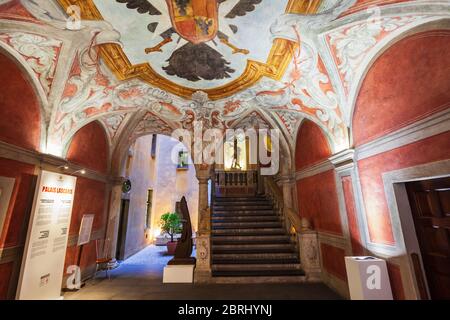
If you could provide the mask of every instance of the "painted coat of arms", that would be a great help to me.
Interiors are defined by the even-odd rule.
[[[195,82],[202,80],[216,80],[229,78],[235,71],[219,49],[218,45],[225,45],[232,54],[249,54],[249,50],[240,48],[233,44],[231,38],[240,31],[238,24],[230,24],[229,21],[238,17],[242,17],[255,10],[262,0],[115,0],[120,3],[126,3],[127,8],[136,10],[141,14],[150,14],[153,18],[153,22],[148,25],[148,30],[155,36],[159,36],[163,39],[154,46],[145,49],[145,53],[150,54],[164,51],[167,44],[175,41],[178,45],[167,61],[168,65],[162,69],[169,75]],[[180,37],[174,37],[174,33]]]

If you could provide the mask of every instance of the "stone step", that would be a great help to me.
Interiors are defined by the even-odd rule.
[[[257,229],[251,228],[249,229],[214,229],[211,231],[213,236],[214,235],[218,235],[237,236],[250,235],[254,236],[265,235],[286,235],[286,230],[282,228],[265,228]]]
[[[291,239],[290,236],[283,234],[285,235],[268,235],[246,236],[230,236],[212,235],[211,240],[213,245],[224,244],[250,244],[254,243],[263,244],[291,243]]]
[[[297,263],[298,264],[211,264],[211,271],[276,271],[296,271],[301,270],[301,266]]]
[[[305,274],[303,270],[299,269],[291,270],[244,270],[240,271],[230,270],[215,270],[211,272],[212,278],[220,278],[221,280],[215,283],[278,283],[285,282],[283,283],[293,282],[303,282],[306,280],[304,278]],[[229,278],[235,278],[240,280],[234,282]],[[291,281],[289,278],[290,276],[292,279]],[[259,278],[262,281],[258,281]]]
[[[214,213],[216,211],[245,211],[252,210],[250,211],[261,210],[273,210],[273,206],[264,204],[260,205],[238,205],[234,204],[236,205],[225,206],[221,205],[214,205],[213,209]]]
[[[266,209],[264,210],[232,210],[234,211],[226,210],[214,210],[212,216],[212,217],[223,216],[256,216],[267,215],[272,216],[277,215],[273,209]]]
[[[212,277],[208,279],[208,283],[223,284],[265,284],[274,283],[278,284],[282,283],[286,283],[290,284],[295,283],[304,283],[307,281],[306,277],[304,273],[300,271],[298,274],[276,275],[278,274],[264,275],[244,275],[235,274],[232,272],[220,272],[212,273]]]
[[[236,253],[231,253],[227,254],[212,254],[212,264],[299,264],[300,262],[297,254],[293,253],[246,253],[242,254]]]
[[[257,229],[264,228],[282,228],[282,225],[280,221],[274,221],[276,222],[268,221],[260,221],[262,222],[256,221],[258,222],[218,222],[212,223],[212,228],[215,229],[246,229],[253,228]]]
[[[231,206],[263,206],[261,205],[271,206],[273,205],[271,201],[266,200],[263,200],[259,201],[237,201],[223,202],[219,202],[215,201],[214,204],[214,206],[222,206],[226,207]]]
[[[249,216],[245,215],[239,216],[230,216],[224,215],[226,216],[213,216],[212,219],[212,223],[229,222],[257,222],[272,221],[276,221],[276,222],[280,221],[279,217],[275,215],[255,215]]]
[[[252,196],[248,197],[217,197],[213,200],[216,202],[228,202],[249,201],[265,201],[269,200],[265,197],[263,196]]]
[[[212,254],[241,253],[296,253],[297,251],[295,245],[291,243],[271,244],[261,244],[255,243],[257,244],[230,244],[212,245]]]

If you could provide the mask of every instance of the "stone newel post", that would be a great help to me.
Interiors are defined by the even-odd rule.
[[[302,229],[300,233],[298,233],[298,239],[300,254],[300,259],[302,267],[305,272],[308,281],[321,281],[321,273],[320,252],[318,235],[317,231],[310,229],[310,225],[308,221],[303,218],[302,221]]]
[[[210,170],[197,170],[197,178],[199,181],[199,202],[198,206],[199,212],[199,223],[196,241],[197,259],[195,273],[195,282],[206,282],[210,277],[211,272],[210,259],[211,248],[210,243],[211,221],[211,210],[208,205],[208,182],[211,176]]]

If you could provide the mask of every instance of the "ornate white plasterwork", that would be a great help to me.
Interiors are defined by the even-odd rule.
[[[298,112],[293,112],[289,111],[279,110],[280,111],[275,111],[276,116],[277,115],[281,122],[284,126],[289,134],[293,142],[295,143],[297,134],[298,128],[302,120],[304,119],[304,115]]]
[[[252,111],[242,119],[237,119],[237,121],[231,125],[233,128],[237,128],[245,130],[252,129],[260,128],[261,129],[268,129],[271,127],[270,126],[264,118],[256,111]]]
[[[104,118],[103,121],[104,124],[107,129],[108,133],[113,144],[116,139],[117,135],[118,132],[122,125],[125,121],[125,119],[128,114],[126,113],[123,113],[119,114],[115,114]]]
[[[133,133],[135,138],[143,135],[153,133],[170,135],[174,130],[168,123],[154,115],[154,114],[148,111],[143,117],[136,127]]]
[[[396,17],[381,17],[372,21],[360,23],[334,31],[328,35],[329,41],[331,48],[335,50],[337,59],[338,69],[342,77],[344,87],[347,93],[354,82],[355,75],[358,68],[362,63],[368,51],[374,47],[385,36],[401,27],[425,18],[427,16],[419,15]]]
[[[7,44],[21,55],[36,74],[43,89],[46,94],[49,94],[56,68],[59,53],[62,46],[62,41],[55,39],[53,39],[36,34],[21,32],[8,32],[6,33],[0,33],[0,40]]]
[[[376,7],[370,7],[366,10],[338,19],[318,32],[318,45],[326,67],[333,76],[332,81],[340,97],[340,105],[346,125],[350,127],[352,115],[359,89],[369,68],[379,55],[391,45],[411,33],[413,29],[422,30],[418,27],[443,19],[450,19],[450,1],[411,1]]]

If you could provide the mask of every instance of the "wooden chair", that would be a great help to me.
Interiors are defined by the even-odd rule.
[[[94,276],[94,279],[96,276],[98,271],[106,270],[106,275],[110,280],[110,274],[109,276],[108,270],[112,269],[110,262],[112,261],[110,249],[110,239],[97,239],[99,240],[95,240],[96,248],[96,268]]]

